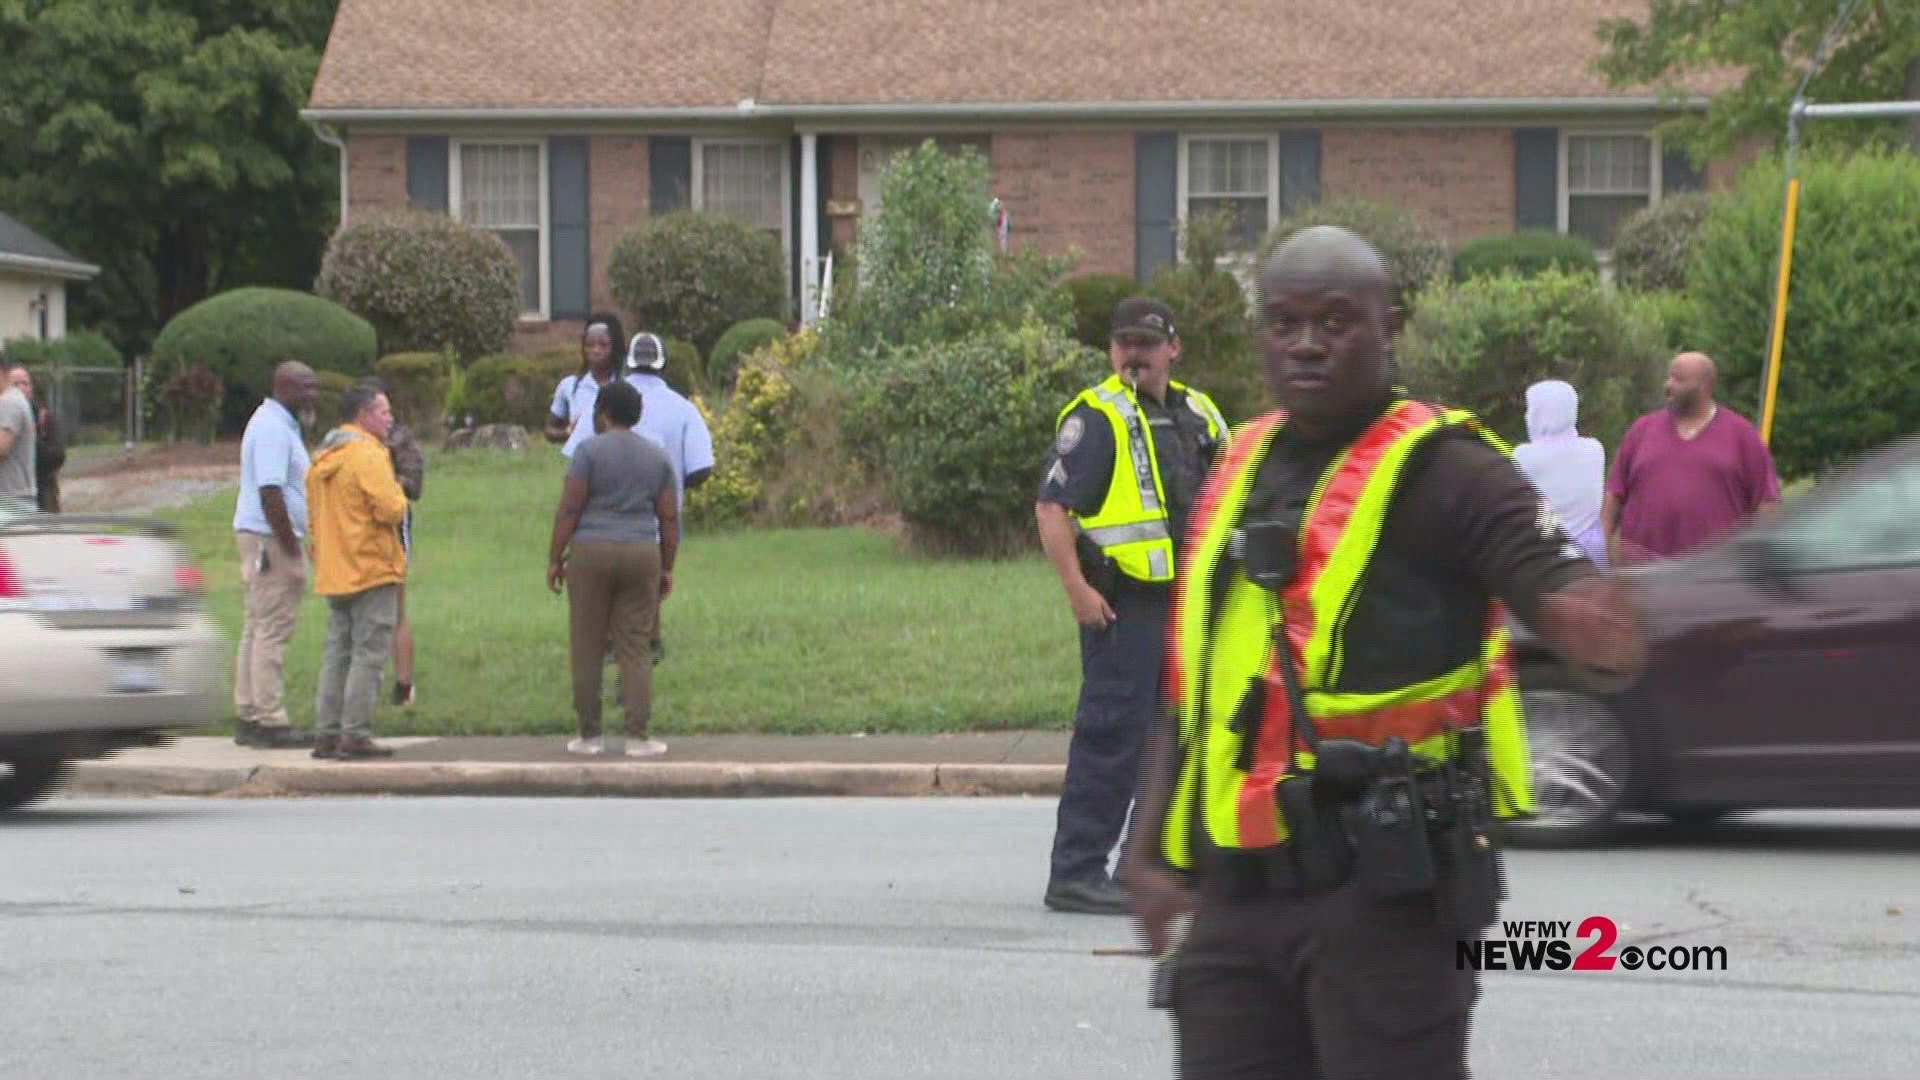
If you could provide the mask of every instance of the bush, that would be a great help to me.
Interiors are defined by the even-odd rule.
[[[664,342],[667,353],[667,366],[661,377],[677,392],[688,397],[707,393],[715,385],[705,375],[706,368],[698,348],[693,343],[680,339],[668,339]]]
[[[162,398],[169,421],[170,440],[177,440],[183,435],[203,444],[211,443],[215,435],[225,388],[221,380],[203,365],[196,364],[176,369],[168,379],[162,391]]]
[[[1800,198],[1772,441],[1773,455],[1783,476],[1815,474],[1920,427],[1920,327],[1913,283],[1920,280],[1920,159],[1907,152],[1871,151],[1844,158],[1810,154],[1796,161]],[[1716,358],[1722,378],[1718,400],[1745,412],[1758,423],[1782,220],[1783,173],[1778,158],[1754,163],[1731,193],[1716,199],[1702,228],[1687,272],[1688,290],[1698,305],[1696,348]]]
[[[9,340],[0,345],[0,354],[7,362],[23,364],[36,373],[43,371],[50,373],[60,368],[122,368],[124,364],[121,353],[104,335],[96,331],[87,330],[70,333],[63,337],[49,341],[23,337]]]
[[[517,424],[536,434],[544,427],[559,380],[578,370],[578,355],[571,355],[571,365],[562,365],[562,355],[555,353],[538,356],[503,354],[485,357],[474,362],[465,373],[461,405],[463,423],[466,416],[471,416],[475,425],[495,423]]]
[[[1696,302],[1685,293],[1666,290],[1626,293],[1628,301],[1642,316],[1659,329],[1659,339],[1669,354],[1692,350],[1698,337],[1699,308]]]
[[[1236,277],[1223,270],[1207,272],[1191,264],[1177,267],[1162,267],[1155,275],[1148,293],[1171,308],[1181,345],[1181,355],[1173,369],[1173,378],[1209,394],[1232,424],[1258,414],[1266,407],[1268,396],[1255,344],[1246,295]]]
[[[959,342],[928,342],[902,346],[887,365],[875,390],[880,406],[893,421],[883,435],[888,487],[917,547],[930,551],[997,556],[1025,548],[1032,543],[1032,485],[1046,461],[1059,408],[1108,369],[1099,356],[1063,330],[1031,318],[1018,327],[988,329]]]
[[[449,376],[459,366],[451,353],[395,353],[379,359],[375,373],[384,381],[395,416],[416,432],[426,430],[442,422],[446,416]]]
[[[1322,225],[1336,225],[1348,228],[1371,242],[1387,262],[1392,272],[1396,301],[1410,313],[1418,295],[1429,285],[1450,275],[1453,261],[1447,240],[1430,221],[1419,214],[1393,206],[1357,200],[1336,200],[1312,204],[1280,221],[1261,247],[1262,263],[1280,243],[1302,229]]]
[[[1581,394],[1579,430],[1601,440],[1612,452],[1631,420],[1660,402],[1659,372],[1667,356],[1660,329],[1628,300],[1593,276],[1549,269],[1531,278],[1506,275],[1437,283],[1419,297],[1417,314],[1408,324],[1397,354],[1406,385],[1415,395],[1472,410],[1509,443],[1525,441],[1525,391],[1538,380],[1563,379]]]
[[[374,327],[339,305],[314,295],[286,290],[249,287],[217,294],[180,312],[161,330],[152,347],[151,387],[163,388],[176,370],[197,364],[205,366],[225,384],[222,427],[229,431],[243,426],[252,409],[271,391],[273,369],[284,360],[298,360],[313,368],[351,375],[369,374],[377,353]]]
[[[704,369],[697,373],[697,380],[705,385],[731,386],[741,362],[745,357],[772,342],[779,341],[788,335],[784,325],[774,320],[761,318],[742,321],[729,328],[717,341],[707,356]]]
[[[439,352],[450,349],[465,362],[506,348],[523,307],[520,265],[506,244],[490,232],[456,222],[444,214],[397,210],[371,216],[337,232],[329,242],[314,290],[348,308],[375,326],[382,352]]]
[[[1703,192],[1664,197],[1660,203],[1635,213],[1623,221],[1614,240],[1613,257],[1615,282],[1623,288],[1638,290],[1678,290],[1686,287],[1686,271],[1701,227],[1712,204],[1712,197]]]
[[[318,387],[311,423],[306,423],[303,417],[304,434],[308,442],[316,444],[331,430],[341,423],[340,415],[344,394],[357,380],[357,376],[334,371],[315,371]]]
[[[1599,263],[1592,244],[1583,237],[1545,229],[1526,229],[1510,233],[1481,236],[1467,243],[1454,258],[1454,273],[1457,280],[1511,272],[1527,278],[1556,267],[1566,271],[1599,274]]]
[[[645,329],[690,340],[706,355],[730,325],[752,318],[784,319],[787,301],[786,263],[778,241],[766,232],[726,215],[681,211],[643,221],[619,240],[609,257],[608,278],[615,301]]]
[[[1074,334],[1077,340],[1098,352],[1105,352],[1109,349],[1111,324],[1114,311],[1121,301],[1144,291],[1132,277],[1119,274],[1089,274],[1067,280],[1062,286],[1068,295],[1073,308]],[[1176,318],[1182,314],[1175,308]]]

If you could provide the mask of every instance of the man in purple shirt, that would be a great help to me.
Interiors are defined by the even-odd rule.
[[[1749,420],[1713,401],[1716,367],[1709,356],[1689,351],[1673,358],[1665,386],[1667,409],[1638,418],[1623,439],[1606,486],[1601,517],[1614,564],[1682,556],[1720,540],[1756,514],[1779,504],[1780,484],[1768,449]]]

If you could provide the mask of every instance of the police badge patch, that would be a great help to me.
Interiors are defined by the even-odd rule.
[[[1080,440],[1084,432],[1083,418],[1078,415],[1072,415],[1064,422],[1059,430],[1056,442],[1056,450],[1059,455],[1064,456],[1070,453]]]

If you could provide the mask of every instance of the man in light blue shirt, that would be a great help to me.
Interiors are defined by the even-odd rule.
[[[312,745],[311,731],[294,732],[284,705],[284,660],[307,588],[306,559],[302,544],[307,528],[306,473],[310,462],[297,415],[314,407],[319,385],[311,368],[289,360],[275,369],[273,395],[263,401],[247,424],[241,446],[241,480],[233,522],[244,587],[244,614],[235,675],[236,744],[266,748],[290,748]]]
[[[634,430],[663,448],[671,464],[677,504],[684,508],[685,493],[709,477],[714,464],[711,432],[697,407],[667,384],[662,374],[667,356],[664,344],[654,333],[636,333],[628,349],[626,380],[642,393],[642,416]],[[659,612],[661,605],[656,605],[652,637],[653,660],[658,664],[664,655]]]

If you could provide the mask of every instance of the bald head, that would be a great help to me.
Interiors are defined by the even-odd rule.
[[[1665,390],[1669,409],[1682,418],[1698,419],[1711,407],[1717,375],[1716,365],[1709,355],[1698,352],[1684,352],[1675,356],[1670,364]]]
[[[314,371],[306,364],[295,361],[284,361],[275,368],[273,384],[273,397],[295,414],[311,408],[317,398],[318,382]]]
[[[1272,252],[1263,268],[1261,278],[1263,285],[1269,288],[1287,286],[1326,289],[1335,288],[1360,291],[1378,290],[1383,294],[1391,292],[1391,273],[1387,263],[1371,243],[1348,229],[1330,225],[1305,228],[1294,234]]]

